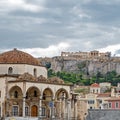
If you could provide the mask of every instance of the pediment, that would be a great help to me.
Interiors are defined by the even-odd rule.
[[[25,74],[20,75],[17,80],[23,80],[32,81],[36,81],[35,77],[28,73],[23,73]]]

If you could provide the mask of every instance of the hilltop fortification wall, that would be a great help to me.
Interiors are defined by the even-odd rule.
[[[110,52],[102,53],[101,53],[98,51],[93,51],[89,52],[63,52],[62,51],[61,56],[57,56],[52,58],[42,58],[40,59],[41,63],[43,63],[44,66],[46,63],[50,63],[51,65],[51,69],[52,69],[56,72],[60,71],[75,72],[75,73],[80,72],[80,70],[84,71],[85,72],[90,74],[88,75],[92,75],[97,73],[98,71],[104,74],[108,72],[108,71],[112,71],[115,70],[119,75],[120,73],[120,57],[112,57]],[[85,65],[84,67],[80,69],[80,64],[81,64],[84,63]]]

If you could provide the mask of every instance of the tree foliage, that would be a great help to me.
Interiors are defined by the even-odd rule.
[[[98,83],[105,82],[109,82],[113,85],[118,85],[116,84],[120,82],[120,75],[116,75],[118,74],[114,71],[110,71],[105,74],[104,75],[99,72],[95,75],[94,75],[90,78],[86,78],[84,77],[84,73],[70,73],[63,71],[59,72],[61,71],[56,72],[56,73],[51,69],[49,69],[48,72],[48,77],[51,77],[56,76],[64,80],[66,84],[67,83],[71,83],[81,85],[91,85],[91,84],[96,82]]]

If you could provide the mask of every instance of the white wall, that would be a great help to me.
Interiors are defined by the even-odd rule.
[[[0,64],[0,74],[8,74],[8,68],[11,67],[13,68],[13,74],[25,74],[23,73],[28,72],[30,74],[34,75],[34,72],[33,72],[35,68],[37,71],[37,77],[41,75],[42,75],[47,78],[47,69],[45,67],[39,66],[30,65],[24,64]]]

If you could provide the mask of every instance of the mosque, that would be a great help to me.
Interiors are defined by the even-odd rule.
[[[18,117],[22,119],[27,117],[32,119],[33,120],[33,118],[41,118],[46,120],[48,118],[61,118],[65,116],[69,118],[72,112],[71,105],[71,86],[64,83],[64,81],[60,79],[55,77],[50,79],[48,79],[47,74],[47,69],[43,66],[42,66],[38,60],[29,54],[19,50],[15,49],[14,50],[8,51],[0,54],[0,117],[3,118],[12,118],[10,117],[18,118]]]

